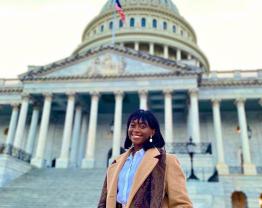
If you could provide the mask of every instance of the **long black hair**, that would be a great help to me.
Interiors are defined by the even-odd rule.
[[[152,142],[148,141],[150,140],[148,138],[143,145],[143,148],[145,151],[153,147],[160,148],[164,147],[165,143],[165,142],[161,133],[160,130],[159,122],[158,121],[151,111],[147,110],[143,110],[139,109],[131,114],[128,119],[127,124],[126,137],[124,145],[125,149],[127,149],[131,147],[132,143],[128,135],[128,131],[130,123],[135,120],[142,121],[146,123],[147,123],[150,128],[155,130],[155,132],[153,136],[152,137]]]

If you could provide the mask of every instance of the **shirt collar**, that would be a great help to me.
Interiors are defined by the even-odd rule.
[[[145,153],[144,149],[143,148],[141,149],[134,154],[134,158],[135,156],[142,157],[143,157]],[[128,158],[128,159],[132,159],[133,155],[132,157],[132,152],[131,152]]]

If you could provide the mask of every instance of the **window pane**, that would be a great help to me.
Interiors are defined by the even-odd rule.
[[[173,32],[176,33],[176,25],[173,25]]]
[[[119,28],[122,28],[123,27],[123,23],[122,20],[119,20]]]
[[[157,20],[155,18],[153,21],[153,28],[157,28]]]
[[[130,27],[134,27],[135,26],[135,22],[134,18],[131,18],[130,21]]]
[[[109,24],[109,29],[112,30],[113,28],[113,24],[112,20]]]
[[[166,30],[167,30],[167,23],[165,21],[163,24],[163,29]]]
[[[146,19],[144,18],[142,18],[141,22],[141,26],[144,27],[146,27]]]

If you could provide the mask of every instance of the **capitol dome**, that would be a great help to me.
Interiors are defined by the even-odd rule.
[[[209,63],[207,58],[197,45],[197,38],[194,30],[190,24],[181,16],[175,4],[170,0],[121,0],[122,7],[126,15],[126,22],[123,24],[118,14],[114,15],[115,9],[112,0],[108,0],[105,4],[100,12],[86,27],[82,36],[82,42],[74,52],[76,54],[84,52],[90,49],[97,48],[101,46],[112,44],[112,32],[114,27],[115,35],[115,44],[125,47],[149,53],[153,55],[199,67],[204,71],[209,71]]]

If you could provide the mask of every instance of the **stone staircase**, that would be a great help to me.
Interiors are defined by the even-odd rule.
[[[97,207],[97,203],[99,198],[106,170],[104,169],[94,169],[90,170],[76,169],[32,169],[31,171],[17,179],[5,187],[0,189],[0,208],[72,208],[93,208]]]
[[[104,169],[94,169],[90,170],[82,169],[34,169],[18,178],[6,186],[0,189],[0,208],[96,208],[99,199],[106,170]],[[205,181],[187,181],[187,187],[190,197],[194,204],[194,208],[221,208],[230,207],[230,196],[225,195],[225,191],[231,194],[234,191],[233,184],[245,188],[245,186],[253,186],[255,190],[259,190],[262,180],[261,176],[251,176],[248,178],[245,176],[240,176],[235,178],[228,176],[219,178],[221,179],[219,183],[209,183]],[[254,201],[254,205],[250,204],[252,208],[257,206],[257,201]],[[253,181],[249,183],[244,183],[247,179]]]

